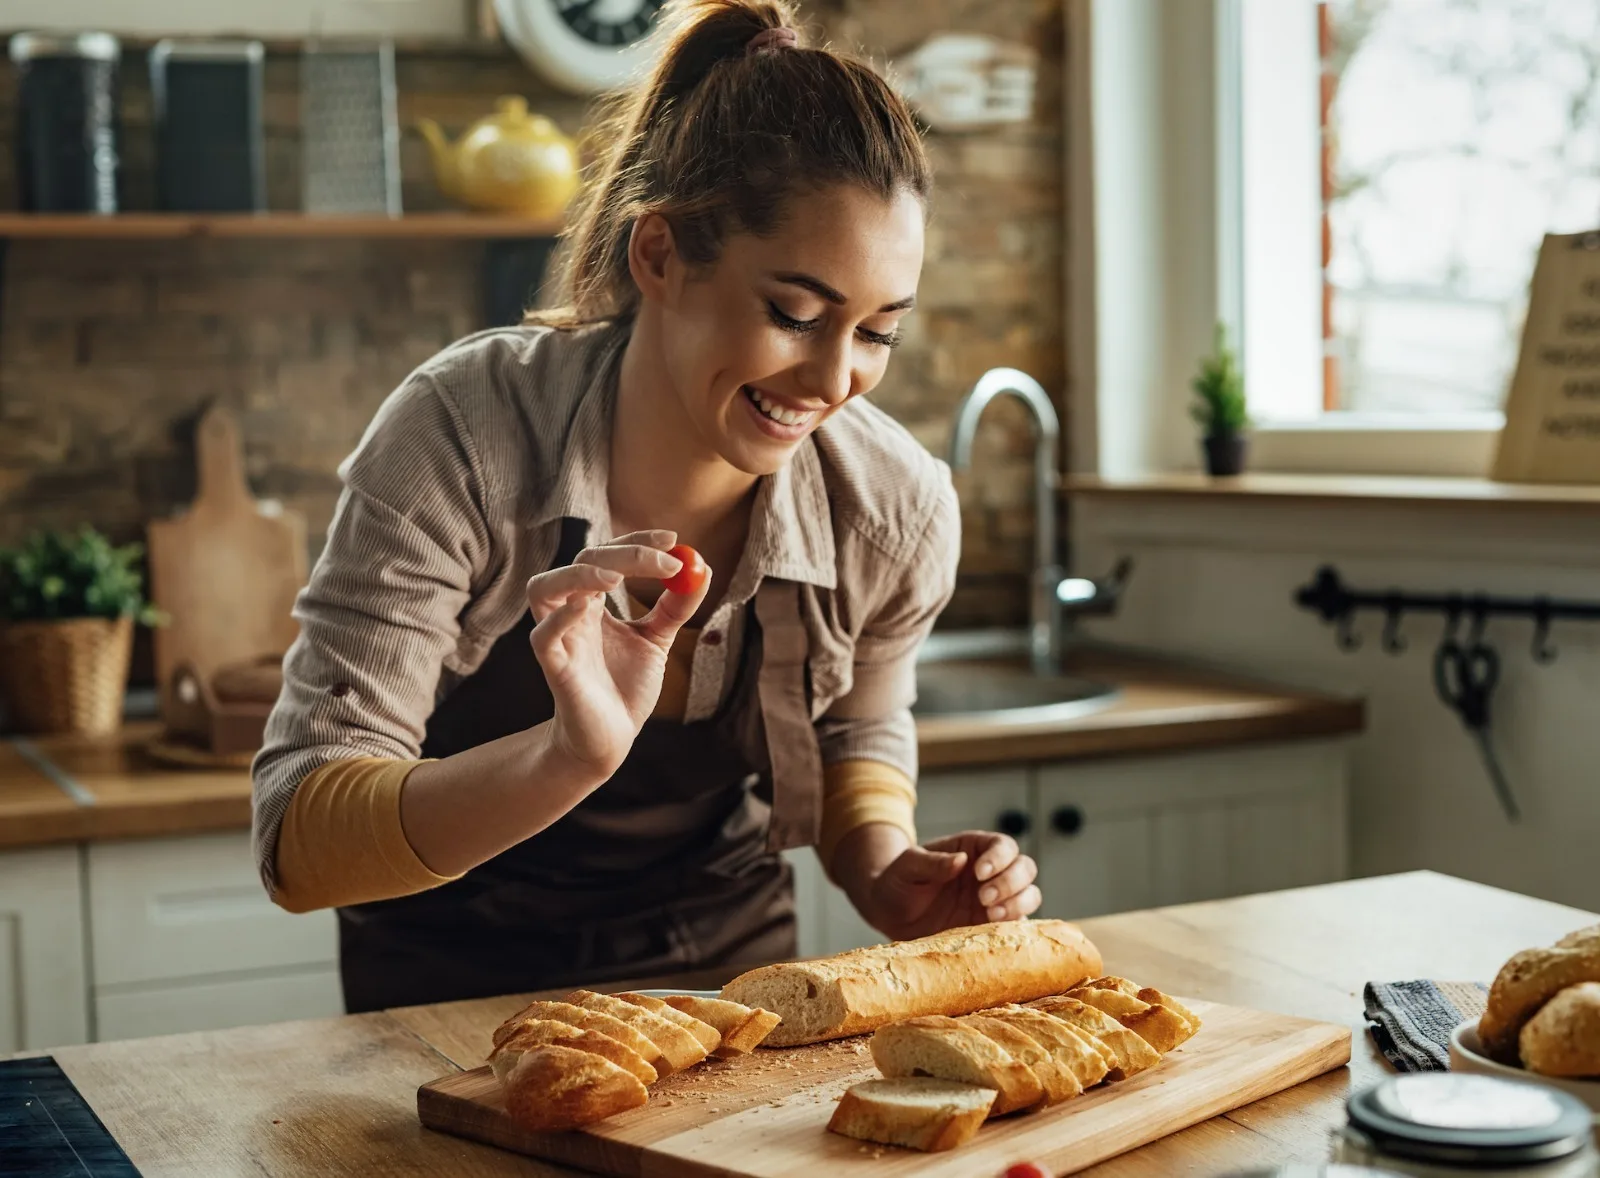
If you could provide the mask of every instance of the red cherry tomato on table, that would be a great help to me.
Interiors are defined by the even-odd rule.
[[[1052,1178],[1049,1172],[1036,1163],[1030,1162],[1013,1164],[1005,1173],[1004,1178]]]
[[[668,555],[678,558],[682,563],[680,570],[663,581],[665,589],[681,595],[692,595],[698,592],[707,579],[707,568],[703,559],[697,551],[689,546],[679,544],[668,550]]]

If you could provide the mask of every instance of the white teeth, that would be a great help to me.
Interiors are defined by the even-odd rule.
[[[812,414],[799,412],[783,408],[769,401],[760,391],[746,386],[747,394],[765,416],[782,424],[793,426],[801,424],[809,420]]]

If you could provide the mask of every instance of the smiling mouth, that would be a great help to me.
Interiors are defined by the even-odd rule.
[[[776,423],[790,427],[802,426],[808,423],[818,415],[815,411],[801,412],[782,407],[768,398],[759,390],[746,384],[742,390],[744,394],[763,416]]]

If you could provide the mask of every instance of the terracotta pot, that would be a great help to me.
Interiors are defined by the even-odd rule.
[[[120,728],[132,649],[133,619],[124,617],[115,619],[88,618],[0,623],[0,682],[8,712],[16,726],[27,732],[106,735]]]
[[[1236,476],[1244,470],[1248,449],[1248,438],[1243,434],[1232,433],[1208,436],[1203,439],[1202,443],[1207,473],[1214,477]]]

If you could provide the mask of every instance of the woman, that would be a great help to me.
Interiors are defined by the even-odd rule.
[[[779,850],[814,844],[827,872],[872,926],[898,939],[1037,909],[1034,864],[1004,835],[972,832],[917,845],[914,824],[914,654],[952,590],[960,515],[946,469],[860,396],[878,384],[919,280],[929,168],[904,105],[870,68],[824,49],[804,48],[779,0],[682,0],[665,11],[664,52],[651,78],[616,107],[595,141],[609,144],[564,246],[561,309],[462,341],[418,368],[385,403],[341,472],[345,485],[324,552],[295,609],[301,628],[254,772],[256,852],[269,893],[289,911],[339,907],[344,995],[351,1011],[777,959],[795,954],[791,876]],[[662,587],[681,567],[667,550],[681,540],[703,554],[714,575],[680,593]]]

